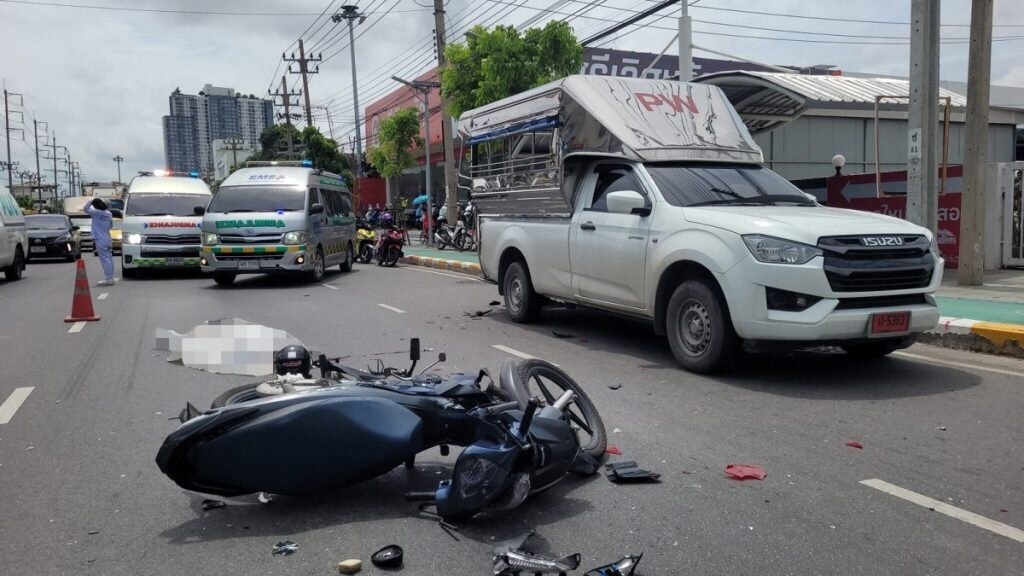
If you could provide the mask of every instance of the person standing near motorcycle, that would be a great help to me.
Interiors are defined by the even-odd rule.
[[[104,201],[99,198],[94,198],[91,203],[85,204],[84,211],[91,216],[91,232],[96,249],[104,274],[104,280],[98,282],[97,286],[110,286],[115,284],[112,253],[112,242],[110,231],[113,225],[113,216]]]

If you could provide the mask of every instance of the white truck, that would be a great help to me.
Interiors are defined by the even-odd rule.
[[[519,323],[537,320],[542,304],[551,301],[589,307],[651,322],[656,333],[666,335],[675,358],[685,369],[706,374],[728,367],[742,348],[757,350],[838,345],[851,355],[878,357],[912,344],[916,334],[936,326],[940,314],[932,295],[941,281],[943,261],[928,230],[889,216],[824,207],[763,165],[762,153],[720,89],[711,85],[642,79],[572,76],[462,114],[459,131],[470,152],[460,168],[460,182],[469,188],[479,210],[480,262],[485,277],[497,283],[511,318]]]

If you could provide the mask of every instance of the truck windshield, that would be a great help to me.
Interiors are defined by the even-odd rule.
[[[645,165],[665,199],[671,205],[686,207],[720,205],[790,205],[811,206],[816,205],[804,193],[779,175],[764,167],[753,165],[743,165],[656,163]]]
[[[221,187],[214,196],[206,211],[223,213],[236,212],[258,212],[301,211],[305,206],[305,189],[300,187],[248,186],[233,186],[229,187]]]
[[[136,194],[129,197],[125,216],[193,216],[195,207],[200,206],[205,207],[209,200],[209,196],[193,194],[167,193],[165,194]]]

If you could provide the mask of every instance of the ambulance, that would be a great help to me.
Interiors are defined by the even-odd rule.
[[[162,171],[141,172],[131,181],[125,202],[123,223],[122,274],[124,278],[133,278],[146,269],[169,268],[196,268],[200,266],[201,224],[204,212],[212,197],[210,189],[197,173],[181,173]]]

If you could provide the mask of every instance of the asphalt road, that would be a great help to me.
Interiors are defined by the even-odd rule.
[[[578,310],[549,311],[540,326],[513,325],[500,308],[477,320],[463,313],[489,309],[497,288],[471,278],[421,269],[360,266],[351,274],[332,273],[323,286],[251,276],[224,290],[199,275],[150,278],[91,290],[100,320],[73,334],[62,320],[71,307],[73,264],[32,264],[22,282],[0,284],[0,401],[10,408],[15,388],[34,388],[0,432],[0,574],[332,574],[338,560],[363,558],[367,574],[381,573],[367,562],[372,551],[391,542],[405,547],[407,574],[490,575],[492,546],[529,528],[539,530],[539,552],[582,553],[586,568],[643,552],[640,574],[1010,574],[1024,567],[1024,543],[1013,539],[1024,526],[1024,369],[1019,361],[919,346],[881,361],[858,362],[837,354],[748,357],[728,376],[702,377],[676,369],[666,343],[641,325]],[[602,476],[569,480],[505,516],[468,521],[453,537],[400,498],[406,490],[431,489],[455,458],[427,452],[411,474],[401,467],[376,480],[311,499],[278,498],[266,506],[251,497],[230,500],[225,508],[203,512],[201,495],[184,492],[159,472],[153,457],[186,400],[204,407],[223,390],[253,378],[214,375],[170,363],[154,347],[157,327],[184,332],[206,320],[237,317],[288,331],[312,347],[351,356],[345,361],[359,367],[376,353],[402,367],[409,337],[419,336],[432,353],[447,352],[446,372],[498,366],[512,351],[557,362],[584,386],[602,413],[613,443],[629,458],[664,475],[658,485],[614,486]],[[722,472],[729,463],[760,464],[768,473],[764,481],[733,481]],[[892,493],[901,488],[942,503],[901,498],[860,482],[873,479]],[[298,552],[288,557],[271,556],[272,545],[287,538],[300,544]],[[98,261],[87,255],[90,278],[100,279]],[[863,450],[844,445],[859,440]]]

